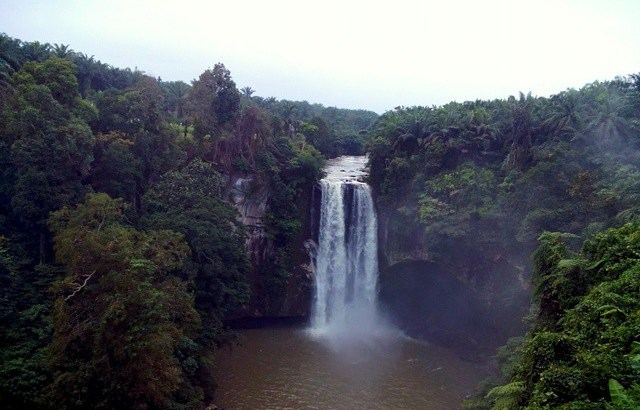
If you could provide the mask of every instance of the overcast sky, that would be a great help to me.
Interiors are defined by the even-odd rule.
[[[330,106],[371,109],[380,113],[400,105],[439,105],[452,101],[508,97],[521,91],[545,96],[590,82],[640,72],[640,0],[549,0],[519,1],[515,0],[371,1],[329,0],[304,1],[253,0],[202,1],[72,0],[54,1],[0,0],[0,31],[22,40],[66,44],[113,66],[137,68],[162,79],[190,81],[219,61],[225,64],[239,87],[250,86],[261,96],[317,102]]]

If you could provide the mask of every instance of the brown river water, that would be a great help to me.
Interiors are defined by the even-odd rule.
[[[240,331],[241,346],[221,349],[216,356],[216,380],[219,385],[214,403],[225,410],[284,409],[402,409],[449,410],[461,408],[461,400],[472,392],[477,383],[489,375],[488,365],[466,362],[447,349],[409,339],[399,335],[372,340],[351,342],[330,341],[311,335],[308,330],[297,327],[270,327]]]

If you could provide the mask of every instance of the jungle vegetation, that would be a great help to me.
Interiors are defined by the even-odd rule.
[[[390,218],[385,230],[396,239],[390,247],[424,246],[433,261],[448,266],[473,288],[493,291],[505,306],[514,302],[514,283],[532,283],[533,303],[527,335],[510,341],[498,356],[502,374],[486,383],[467,407],[481,409],[577,409],[638,408],[639,391],[640,292],[640,75],[630,75],[541,98],[527,94],[489,101],[454,102],[438,107],[399,107],[379,117],[375,113],[258,97],[250,87],[238,89],[228,69],[219,62],[191,82],[163,81],[136,70],[116,68],[63,45],[21,41],[2,34],[0,38],[0,377],[0,407],[10,409],[97,408],[201,409],[216,390],[211,376],[213,352],[232,338],[223,318],[258,295],[267,311],[276,311],[291,267],[290,251],[303,226],[299,198],[321,176],[325,157],[369,153],[370,177],[379,210]],[[251,174],[270,190],[266,227],[274,251],[260,271],[262,287],[256,289],[247,276],[252,269],[243,246],[246,234],[227,198],[229,176]]]
[[[432,260],[446,266],[482,294],[492,294],[498,311],[508,307],[521,284],[531,283],[533,308],[526,320],[530,328],[526,336],[510,340],[497,357],[502,367],[500,376],[486,382],[466,407],[477,409],[640,409],[640,348],[640,224],[640,75],[635,74],[564,91],[546,98],[523,94],[502,100],[454,102],[438,107],[400,107],[381,116],[371,128],[368,148],[371,170],[370,181],[378,195],[379,208],[389,216],[385,234],[393,238],[389,246],[408,249],[416,243],[425,249]]]
[[[225,316],[246,304],[250,297],[275,305],[292,267],[285,255],[302,228],[298,197],[321,177],[325,156],[362,152],[366,133],[361,133],[378,115],[372,112],[326,108],[321,105],[256,97],[248,86],[239,91],[228,69],[218,62],[189,84],[179,81],[163,81],[136,70],[116,68],[63,45],[22,41],[0,34],[0,346],[0,407],[7,409],[69,408],[131,408],[164,409],[201,408],[210,401],[216,385],[211,376],[213,351],[233,338],[223,323]],[[231,175],[250,175],[270,189],[266,234],[273,243],[274,255],[260,273],[268,286],[252,296],[251,269],[244,247],[246,233],[227,197]]]

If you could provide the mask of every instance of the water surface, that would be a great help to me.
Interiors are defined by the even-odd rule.
[[[368,174],[366,167],[367,163],[367,156],[342,156],[333,159],[329,159],[324,170],[326,174],[324,180],[344,182],[354,182],[359,181],[366,177]]]
[[[219,384],[215,404],[227,410],[282,409],[420,409],[446,410],[458,409],[463,398],[473,390],[477,383],[489,374],[485,366],[463,361],[446,349],[400,337],[373,339],[365,343],[341,344],[313,336],[308,330],[290,327],[254,329],[240,331],[243,346],[223,349],[217,354],[216,380]]]

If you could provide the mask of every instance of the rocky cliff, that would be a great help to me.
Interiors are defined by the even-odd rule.
[[[502,255],[499,250],[487,249],[488,259],[485,254],[481,263],[472,255],[458,254],[454,244],[447,258],[432,252],[423,226],[405,220],[401,213],[387,208],[382,204],[378,204],[380,279],[380,299],[382,307],[395,323],[409,335],[453,348],[467,358],[480,358],[488,356],[509,337],[523,332],[524,326],[522,319],[528,311],[530,291],[527,287],[522,260],[516,262]]]
[[[314,244],[309,225],[311,187],[298,194],[297,203],[302,227],[299,234],[287,249],[287,257],[291,258],[291,269],[286,280],[284,295],[279,295],[282,299],[274,303],[269,294],[269,269],[276,255],[273,238],[267,232],[267,221],[269,209],[269,199],[271,194],[269,184],[256,174],[227,176],[227,199],[238,211],[238,217],[245,227],[247,232],[245,246],[251,266],[248,279],[252,290],[251,301],[242,310],[231,315],[228,319],[280,317],[307,317],[311,303],[311,287],[313,283],[313,265],[310,260],[314,250]]]

